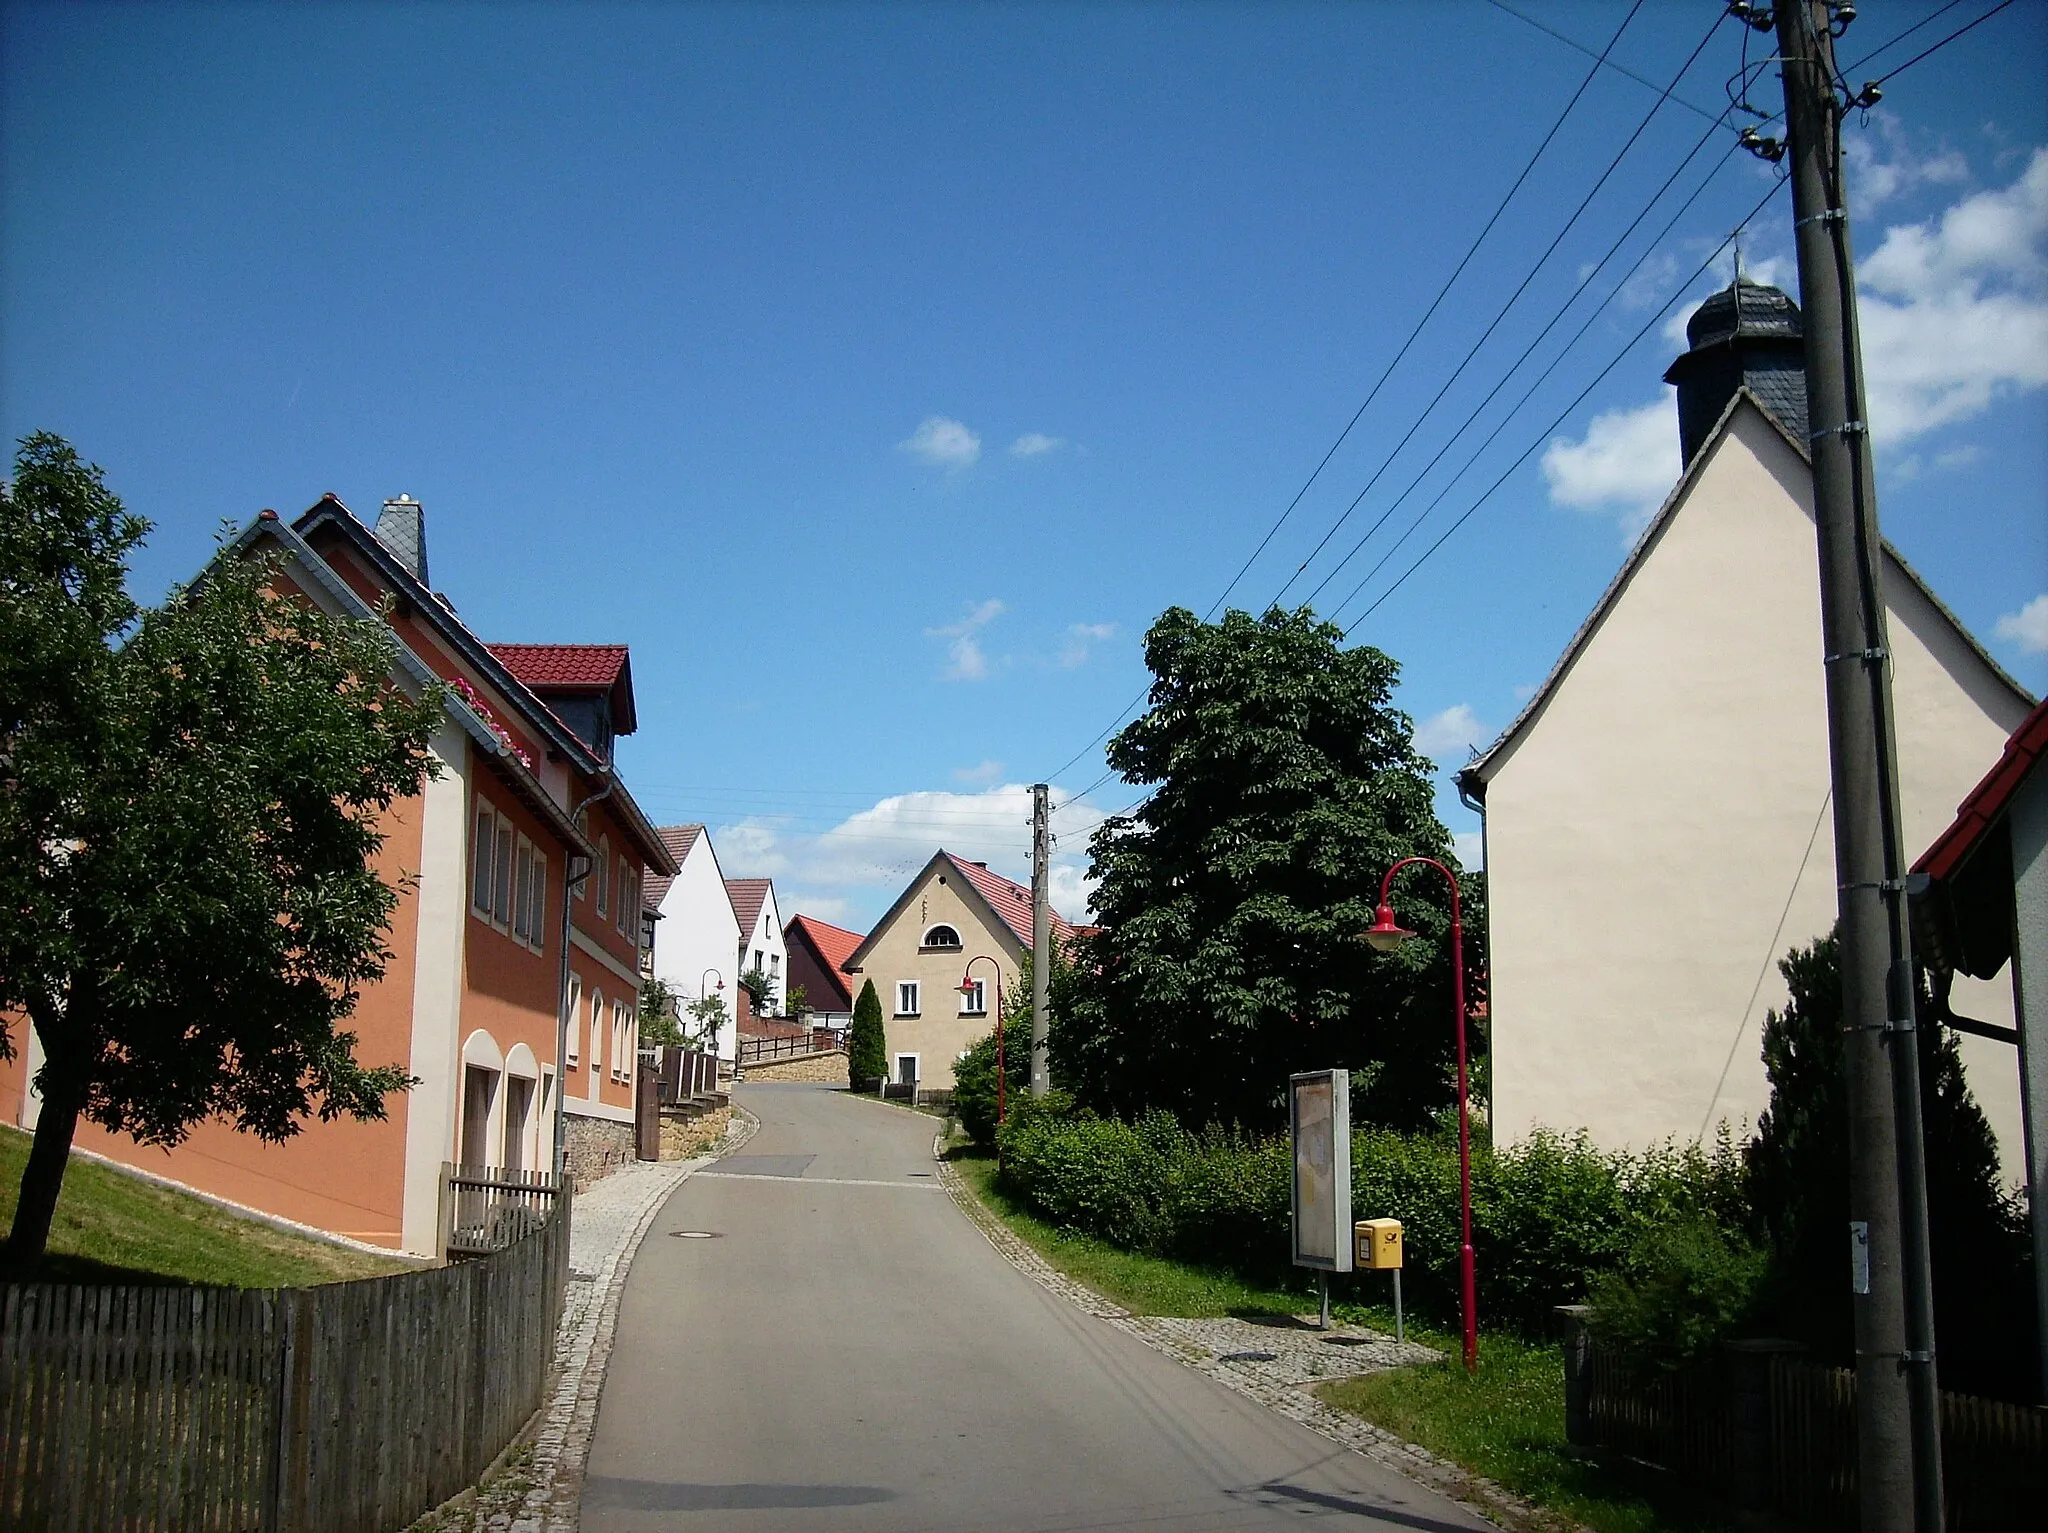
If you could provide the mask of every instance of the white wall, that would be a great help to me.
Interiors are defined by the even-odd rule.
[[[771,884],[765,896],[753,930],[736,949],[742,955],[741,972],[752,967],[755,953],[761,954],[761,967],[773,977],[772,1005],[776,1014],[781,1012],[786,995],[788,961],[782,921]]]
[[[684,1003],[698,999],[722,978],[727,1021],[717,1038],[717,1052],[725,1059],[735,1058],[736,1036],[733,1024],[738,973],[733,961],[739,945],[739,931],[708,831],[701,833],[663,899],[655,929],[654,971]]]
[[[1494,1119],[1504,1141],[1541,1126],[1588,1130],[1601,1144],[1633,1146],[1710,1134],[1722,1119],[1744,1133],[1769,1097],[1759,1051],[1764,1013],[1786,999],[1776,960],[1831,928],[1836,907],[1815,538],[1807,467],[1761,416],[1745,403],[1633,577],[1521,737],[1488,767],[1487,848],[1491,925]],[[1904,823],[1911,854],[1929,844],[2026,712],[1907,579],[1888,581]],[[2019,1168],[2017,1068],[2013,1049],[1966,1037],[1965,1064],[2015,1175]],[[1958,982],[1956,1008],[1990,1021],[2011,1020],[2009,986]]]

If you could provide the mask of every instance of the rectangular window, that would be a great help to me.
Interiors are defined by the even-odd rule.
[[[579,977],[572,975],[569,982],[566,1035],[567,1065],[574,1068],[579,1058],[579,1048],[581,1025],[580,1009],[581,1005],[581,982]]]
[[[590,1057],[589,1067],[594,1077],[603,1064],[603,1039],[602,1035],[604,1004],[601,995],[593,991],[590,998],[589,1017]]]
[[[493,911],[493,922],[502,927],[510,927],[512,913],[514,873],[514,832],[509,822],[501,818],[497,821],[496,844],[495,891]]]
[[[530,933],[529,942],[536,953],[544,951],[546,944],[546,925],[548,858],[538,847],[532,848],[533,876],[529,929]]]
[[[915,1084],[919,1079],[919,1056],[915,1054],[899,1054],[895,1056],[896,1064],[897,1083],[904,1085]]]
[[[473,849],[472,906],[478,914],[488,919],[492,908],[492,892],[494,887],[495,813],[489,806],[480,803],[477,808]]]
[[[986,991],[986,979],[976,978],[971,981],[969,990],[961,993],[960,1004],[960,1016],[982,1016],[987,1014]]]
[[[630,868],[625,859],[621,858],[618,864],[617,888],[619,896],[617,903],[616,920],[617,929],[623,934],[629,931],[635,902],[634,889]]]
[[[512,935],[522,943],[529,942],[531,937],[532,858],[529,844],[522,835],[515,839],[513,909],[510,925]]]
[[[611,900],[611,861],[607,839],[601,838],[598,848],[596,875],[597,882],[596,909],[599,916],[603,917],[609,915]]]
[[[915,1016],[920,1015],[921,981],[904,981],[898,983],[896,1016]]]

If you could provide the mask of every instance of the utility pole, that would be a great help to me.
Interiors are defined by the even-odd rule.
[[[1032,1023],[1029,1086],[1031,1097],[1043,1098],[1049,1090],[1048,1044],[1048,986],[1050,962],[1051,926],[1049,903],[1049,785],[1041,783],[1033,786],[1033,862],[1032,899],[1033,963],[1031,1002]]]
[[[1856,1354],[1859,1495],[1863,1533],[1942,1533],[1943,1509],[1915,1001],[1899,801],[1887,626],[1843,170],[1831,24],[1834,7],[1821,0],[1780,0],[1775,18],[1783,71],[1804,338],[1833,793],[1845,1053],[1850,1122],[1849,1258]]]

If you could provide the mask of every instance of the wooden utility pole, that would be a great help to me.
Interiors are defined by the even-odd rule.
[[[1033,864],[1032,893],[1033,966],[1031,1000],[1032,1025],[1029,1088],[1033,1098],[1043,1098],[1049,1090],[1048,1044],[1048,985],[1051,956],[1051,926],[1049,902],[1049,785],[1041,783],[1033,786]]]
[[[1830,7],[1821,0],[1781,0],[1775,17],[1782,61],[1804,338],[1833,793],[1845,1055],[1850,1121],[1850,1199],[1844,1275],[1851,1280],[1856,1355],[1859,1498],[1863,1533],[1940,1533],[1944,1525],[1913,976],[1897,777],[1888,634],[1841,151]]]

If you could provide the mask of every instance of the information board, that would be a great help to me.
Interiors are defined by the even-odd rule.
[[[1327,1070],[1292,1075],[1288,1088],[1292,1145],[1292,1259],[1294,1264],[1329,1271],[1347,1272],[1353,1270],[1351,1186],[1347,1071]]]

